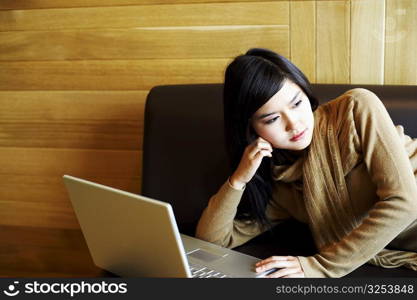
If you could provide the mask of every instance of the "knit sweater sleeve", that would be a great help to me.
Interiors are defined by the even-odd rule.
[[[199,220],[196,231],[196,237],[228,248],[233,248],[243,244],[251,239],[264,232],[267,228],[260,226],[258,222],[251,220],[239,220],[235,218],[238,205],[242,197],[244,190],[235,189],[227,180],[221,187],[217,193],[211,197]],[[266,217],[271,221],[272,225],[276,225],[291,217],[288,212],[274,201],[270,201],[266,208]]]
[[[377,254],[411,223],[417,218],[417,186],[410,161],[399,135],[389,115],[380,99],[373,93],[365,89],[355,89],[348,92],[352,95],[348,101],[353,101],[352,110],[354,123],[360,146],[359,152],[362,156],[372,180],[377,188],[376,192],[379,199],[370,210],[367,215],[358,226],[338,242],[322,249],[316,255],[307,257],[298,256],[306,277],[342,277],[365,263]]]

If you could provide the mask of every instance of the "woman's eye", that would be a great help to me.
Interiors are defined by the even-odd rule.
[[[276,120],[280,117],[276,117],[274,118],[269,120],[264,123],[266,124],[270,124],[274,122],[276,121],[274,120]]]
[[[296,104],[295,102],[295,106],[297,107],[301,104],[303,100],[299,100]]]

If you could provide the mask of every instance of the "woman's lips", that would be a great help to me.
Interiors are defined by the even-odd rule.
[[[298,135],[293,137],[293,138],[290,139],[290,141],[297,141],[303,138],[306,131],[306,129]]]

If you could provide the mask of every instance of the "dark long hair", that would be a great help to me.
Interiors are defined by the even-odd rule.
[[[268,49],[254,48],[247,51],[246,54],[237,56],[226,68],[223,96],[225,136],[230,166],[232,172],[236,170],[246,147],[255,140],[257,136],[249,121],[253,114],[281,89],[285,80],[288,79],[299,86],[309,99],[313,112],[318,106],[318,101],[312,92],[310,84],[305,75],[292,63],[284,57]],[[272,196],[271,158],[264,157],[261,164],[252,179],[247,184],[241,201],[238,207],[237,218],[255,220],[263,226],[270,227],[270,223],[265,214],[265,209]],[[273,156],[274,164],[285,164],[290,162],[291,155],[287,150],[279,149],[274,149]]]

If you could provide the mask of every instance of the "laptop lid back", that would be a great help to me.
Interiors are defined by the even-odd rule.
[[[65,175],[64,180],[75,212],[93,260],[97,266],[121,276],[132,277],[191,277],[187,261],[172,209],[171,205],[142,196],[126,192],[74,177]]]

